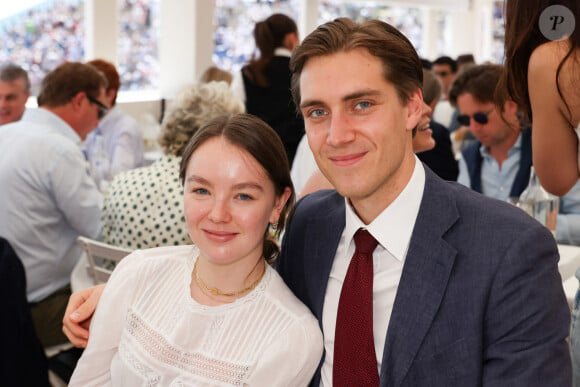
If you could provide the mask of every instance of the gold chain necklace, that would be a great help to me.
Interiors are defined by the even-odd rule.
[[[235,297],[241,295],[250,291],[254,289],[259,283],[262,279],[265,274],[266,270],[265,263],[264,265],[264,269],[261,275],[251,284],[247,287],[243,289],[237,291],[231,292],[225,292],[215,287],[210,288],[199,276],[198,270],[198,266],[199,256],[194,265],[194,270],[195,278],[197,283],[204,291],[208,292],[213,295],[228,297]]]

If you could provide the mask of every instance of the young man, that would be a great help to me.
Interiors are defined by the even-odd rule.
[[[12,64],[8,64],[0,67],[0,125],[6,124],[20,120],[25,110],[25,106],[30,94],[30,83],[27,72],[19,66]]]
[[[412,150],[412,132],[422,112],[421,63],[411,43],[393,27],[377,20],[358,24],[346,18],[321,25],[295,51],[291,62],[294,98],[304,116],[307,136],[318,166],[337,190],[317,191],[299,202],[286,232],[278,269],[290,288],[316,314],[324,334],[325,353],[311,386],[379,386],[473,386],[482,385],[561,386],[570,384],[570,363],[567,340],[570,316],[557,267],[558,256],[556,244],[548,231],[516,207],[480,196],[461,186],[445,182],[421,166]],[[88,317],[96,297],[89,291],[78,295],[69,304],[65,329],[78,344],[85,330],[70,322],[71,311],[78,322]],[[77,311],[77,306],[89,296],[91,301]]]
[[[570,363],[566,342],[569,326],[569,315],[557,267],[558,255],[556,246],[548,230],[519,210],[501,202],[488,200],[456,185],[445,183],[421,166],[413,154],[411,134],[420,114],[421,64],[412,46],[404,36],[387,24],[372,20],[359,26],[346,18],[320,26],[295,50],[291,64],[295,99],[303,114],[309,143],[320,169],[338,191],[317,192],[299,201],[285,235],[279,270],[289,286],[320,320],[325,339],[325,355],[314,385],[346,384],[336,378],[337,343],[344,339],[334,332],[340,326],[341,304],[354,246],[353,237],[359,228],[366,228],[380,243],[373,253],[372,320],[372,343],[351,344],[357,348],[374,347],[380,385],[415,386],[484,385],[561,386],[570,384]],[[361,367],[365,354],[350,356],[354,368]],[[355,309],[362,316],[363,307]]]
[[[504,201],[519,197],[528,184],[532,165],[532,148],[531,129],[522,126],[516,103],[510,100],[505,101],[502,110],[494,104],[494,94],[503,70],[499,65],[475,65],[463,71],[456,79],[450,91],[450,100],[463,114],[459,117],[478,140],[462,151],[458,182],[490,197]],[[580,183],[578,181],[568,193],[560,198],[560,205],[556,225],[556,238],[559,243],[580,245]]]

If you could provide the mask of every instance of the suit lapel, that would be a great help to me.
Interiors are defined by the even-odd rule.
[[[322,319],[322,313],[326,289],[335,254],[345,225],[345,207],[344,198],[335,193],[332,199],[334,203],[328,212],[319,214],[308,223],[306,232],[305,243],[304,260],[307,285],[308,289],[308,293],[314,296],[313,303],[314,314],[321,323]]]
[[[454,262],[456,254],[456,250],[443,239],[444,234],[458,220],[458,212],[447,184],[438,178],[426,167],[426,181],[423,197],[411,239],[388,328],[380,375],[381,385],[400,386],[406,375],[434,318],[443,297]]]

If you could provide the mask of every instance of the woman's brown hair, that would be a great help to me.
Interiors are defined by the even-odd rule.
[[[541,32],[539,25],[539,19],[542,12],[548,7],[554,5],[561,5],[567,7],[576,18],[576,27],[569,38],[571,44],[567,53],[558,66],[555,78],[557,89],[570,114],[570,109],[561,91],[559,77],[563,64],[568,60],[577,60],[573,53],[580,48],[580,2],[576,0],[507,0],[505,7],[505,68],[495,93],[496,104],[502,108],[506,100],[510,99],[514,101],[522,108],[529,118],[531,118],[531,104],[528,89],[528,62],[533,51],[539,46],[550,40]]]
[[[283,14],[272,14],[266,20],[256,23],[254,30],[254,37],[256,45],[260,52],[260,56],[251,60],[243,69],[244,73],[250,81],[259,86],[264,88],[269,86],[265,73],[266,69],[271,62],[276,48],[283,46],[286,35],[290,33],[297,33],[297,27],[295,22],[289,17]]]

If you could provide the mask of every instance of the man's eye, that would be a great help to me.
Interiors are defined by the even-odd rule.
[[[368,108],[372,106],[370,102],[368,101],[361,101],[356,104],[355,107],[356,110],[360,110]]]
[[[326,115],[326,114],[325,110],[321,109],[313,109],[313,110],[309,112],[309,117],[317,118]]]

